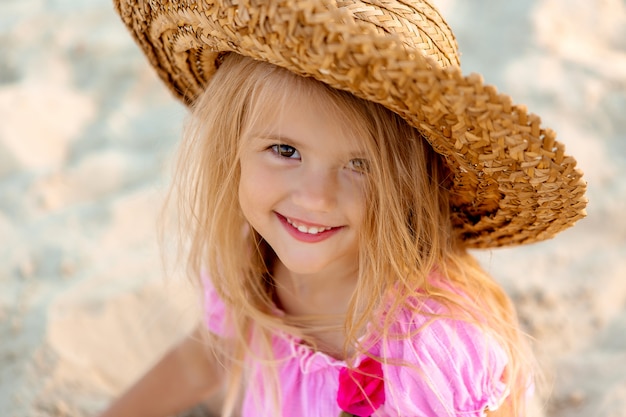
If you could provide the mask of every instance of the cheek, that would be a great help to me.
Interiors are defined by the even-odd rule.
[[[262,169],[259,164],[249,163],[241,163],[241,175],[238,192],[240,206],[245,217],[250,221],[261,211],[268,208],[267,206],[271,203],[275,180],[269,174],[267,170]]]
[[[340,192],[340,197],[342,200],[342,206],[347,208],[351,218],[358,223],[362,223],[366,214],[366,205],[368,200],[368,196],[366,190],[366,185],[364,179],[360,178],[348,178]]]
[[[253,177],[249,171],[242,167],[241,175],[238,192],[239,202],[240,207],[245,217],[249,220],[252,214],[252,209],[254,206],[254,202],[257,200],[256,189],[252,180]]]

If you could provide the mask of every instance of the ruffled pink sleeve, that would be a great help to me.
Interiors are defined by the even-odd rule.
[[[203,272],[201,276],[204,294],[203,300],[204,312],[204,317],[205,323],[209,331],[221,337],[228,337],[229,335],[228,327],[226,324],[226,308],[224,303],[215,290],[209,277]]]
[[[438,318],[423,328],[421,327],[431,318],[419,315],[410,317],[408,315],[399,319],[394,330],[406,335],[415,332],[412,338],[401,340],[390,340],[385,343],[380,354],[384,357],[396,359],[415,366],[400,366],[389,364],[385,366],[386,392],[390,408],[395,408],[397,415],[421,417],[448,416],[480,417],[485,415],[485,409],[496,410],[507,395],[506,387],[502,380],[508,360],[507,356],[499,344],[476,326],[462,321]]]

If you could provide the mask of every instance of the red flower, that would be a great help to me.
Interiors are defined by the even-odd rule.
[[[340,408],[348,413],[358,417],[369,417],[385,402],[385,396],[383,374],[381,363],[369,357],[366,357],[356,369],[342,368],[339,374],[339,388],[337,396],[337,402]]]

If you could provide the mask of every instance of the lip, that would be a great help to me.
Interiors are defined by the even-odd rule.
[[[323,241],[329,238],[340,231],[344,227],[333,227],[330,229],[316,234],[312,234],[301,232],[289,223],[288,222],[286,217],[278,213],[275,213],[277,217],[283,226],[289,234],[297,240],[302,242],[309,243],[315,243]],[[322,227],[324,226],[312,224],[295,219],[297,223],[306,225],[310,227]]]

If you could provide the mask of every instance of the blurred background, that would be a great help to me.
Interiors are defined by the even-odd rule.
[[[157,237],[158,215],[169,182],[170,164],[187,111],[160,83],[117,17],[109,0],[0,0],[0,416],[90,416],[136,377],[174,341],[193,325],[197,300],[180,276],[164,273]],[[548,381],[548,391],[540,393],[541,415],[563,417],[626,417],[626,141],[626,0],[434,0],[457,35],[464,73],[479,72],[490,83],[541,116],[545,125],[555,129],[568,152],[576,157],[589,185],[588,217],[550,241],[519,248],[476,252],[483,265],[504,285],[518,307],[522,324],[535,340],[533,345]]]

